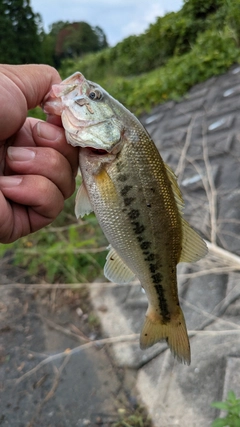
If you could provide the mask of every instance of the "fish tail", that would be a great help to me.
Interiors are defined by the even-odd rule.
[[[180,362],[189,365],[191,361],[190,347],[185,321],[184,316],[182,311],[179,306],[179,311],[177,315],[173,315],[168,322],[163,322],[162,317],[160,316],[152,315],[151,310],[148,310],[143,327],[141,332],[140,341],[140,345],[141,349],[145,349],[149,347],[162,340],[166,340],[169,347],[174,356]]]

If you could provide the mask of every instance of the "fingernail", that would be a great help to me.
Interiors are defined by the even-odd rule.
[[[1,176],[0,179],[0,188],[13,187],[19,185],[22,181],[23,178],[22,177],[14,176]]]
[[[50,140],[53,141],[57,140],[61,135],[62,134],[60,128],[58,128],[58,127],[45,122],[38,122],[37,125],[37,132],[38,136],[44,139]]]
[[[27,148],[17,147],[8,147],[8,149],[7,151],[9,159],[13,161],[27,161],[32,160],[35,156],[36,153],[31,149]]]

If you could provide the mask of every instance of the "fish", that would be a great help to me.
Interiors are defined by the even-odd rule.
[[[177,283],[177,264],[181,262],[196,262],[207,254],[207,247],[204,241],[183,217],[184,202],[174,172],[163,160],[151,137],[137,118],[98,84],[87,80],[79,71],[58,84],[53,86],[43,105],[44,111],[48,114],[60,115],[68,143],[79,148],[79,163],[82,181],[76,197],[75,212],[77,217],[81,217],[93,211],[110,245],[104,268],[104,273],[107,279],[118,284],[127,284],[137,277],[147,296],[148,306],[140,337],[140,348],[144,350],[161,341],[166,341],[171,351],[178,361],[189,365],[191,360],[189,340],[185,320],[179,301]]]

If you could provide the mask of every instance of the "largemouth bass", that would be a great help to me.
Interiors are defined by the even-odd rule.
[[[145,291],[149,303],[140,337],[140,348],[145,349],[162,340],[166,340],[172,352],[180,362],[190,364],[190,346],[184,317],[179,303],[177,285],[176,267],[179,262],[194,262],[206,255],[207,249],[203,240],[182,217],[183,201],[174,173],[163,161],[154,143],[147,132],[135,116],[97,84],[86,80],[82,74],[78,72],[58,85],[54,85],[44,105],[45,112],[61,116],[67,140],[71,144],[80,148],[79,163],[83,181],[76,198],[75,212],[78,217],[94,211],[101,227],[111,246],[105,263],[104,274],[109,280],[119,284],[129,283],[136,275]]]

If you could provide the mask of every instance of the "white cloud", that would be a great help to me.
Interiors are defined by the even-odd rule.
[[[153,2],[149,2],[149,7],[148,5],[147,11],[144,3],[141,11],[140,7],[137,14],[132,16],[133,19],[126,25],[122,28],[122,36],[125,37],[135,34],[140,34],[146,30],[150,24],[155,22],[157,17],[165,15],[164,14],[164,10],[162,6],[160,5],[159,1],[151,1]]]

